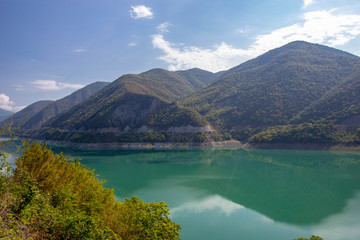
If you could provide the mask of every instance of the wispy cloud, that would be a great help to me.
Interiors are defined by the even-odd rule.
[[[313,4],[314,2],[314,0],[303,0],[304,4],[303,2],[303,8],[309,7],[308,6]]]
[[[326,11],[315,11],[304,13],[302,22],[274,30],[267,34],[257,36],[252,44],[246,49],[242,49],[236,48],[223,42],[223,43],[214,46],[213,49],[207,49],[194,46],[184,46],[180,44],[175,44],[165,40],[163,34],[156,34],[152,36],[152,43],[154,47],[163,51],[163,55],[158,58],[169,64],[168,69],[175,70],[186,69],[196,67],[215,72],[228,69],[249,59],[255,57],[272,49],[296,40],[300,40],[327,45],[333,47],[342,45],[348,42],[352,39],[360,35],[360,15],[350,14],[338,14],[336,9]]]
[[[165,22],[160,24],[159,24],[156,29],[158,29],[156,30],[160,33],[165,33],[169,32],[168,28],[172,25],[170,22]]]
[[[14,84],[13,87],[14,87],[16,91],[24,91],[25,89],[25,87],[23,85],[19,84]]]
[[[234,61],[238,63],[243,61],[249,58],[248,52],[245,50],[233,48],[233,47],[224,43],[219,44],[221,45],[215,46],[214,50],[209,49],[205,49],[193,46],[187,47],[181,46],[177,46],[165,40],[162,34],[157,34],[152,36],[152,43],[155,48],[161,49],[164,53],[164,55],[159,57],[159,59],[169,63],[168,69],[172,71],[191,68],[197,67],[214,72],[227,69],[234,65]]]
[[[73,49],[72,52],[79,53],[88,51],[85,49],[79,48],[77,49]]]
[[[137,43],[133,42],[132,42],[128,43],[129,48],[130,47],[134,47],[137,46]]]
[[[253,48],[261,52],[287,43],[292,41],[299,40],[309,41],[310,42],[324,44],[333,47],[342,45],[354,38],[360,35],[360,15],[342,14],[336,14],[336,8],[328,11],[316,11],[305,13],[303,18],[305,23],[297,24],[275,30],[269,34],[258,36]],[[271,43],[268,41],[277,41]]]
[[[24,108],[26,107],[24,106],[14,106],[15,104],[14,102],[10,100],[10,97],[2,93],[0,95],[0,108],[1,108],[8,111],[15,112],[16,112]]]
[[[78,89],[85,87],[83,86],[85,85],[78,84],[74,84],[58,82],[54,80],[35,80],[37,81],[33,81],[32,84],[35,88],[42,90],[47,91],[59,90],[67,88]]]
[[[130,15],[132,18],[137,19],[143,18],[148,19],[152,19],[153,17],[153,13],[151,8],[143,5],[139,5],[135,6],[131,6]]]

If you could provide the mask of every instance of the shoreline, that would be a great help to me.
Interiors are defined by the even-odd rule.
[[[191,142],[187,143],[181,142],[168,142],[164,143],[158,142],[152,143],[142,142],[120,143],[112,142],[114,143],[76,143],[65,141],[41,140],[34,140],[40,143],[46,142],[50,145],[60,146],[67,147],[71,147],[76,149],[85,150],[93,149],[100,150],[105,150],[128,149],[168,149],[177,148],[181,149],[192,148],[218,147],[235,147],[244,148],[245,145],[240,142],[235,140],[216,142],[207,142],[201,143]]]
[[[340,144],[314,143],[262,143],[258,144],[248,143],[243,143],[239,141],[235,140],[222,141],[216,142],[207,142],[201,143],[191,142],[187,143],[179,142],[169,142],[163,143],[159,142],[151,143],[142,142],[122,143],[113,142],[111,143],[77,143],[65,141],[44,140],[30,139],[32,141],[37,141],[40,143],[46,142],[50,145],[60,146],[67,147],[71,147],[76,149],[87,150],[91,149],[102,150],[131,149],[162,149],[181,148],[179,149],[188,148],[197,148],[214,147],[225,148],[229,147],[233,148],[252,149],[271,149],[294,150],[310,150],[333,151],[360,151],[360,145],[350,146]]]

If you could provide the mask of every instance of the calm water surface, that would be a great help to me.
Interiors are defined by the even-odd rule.
[[[360,240],[360,153],[312,151],[260,150],[224,149],[159,150],[84,151],[53,147],[54,152],[62,152],[75,158],[83,158],[82,163],[96,170],[100,177],[107,181],[106,186],[114,189],[119,200],[136,195],[146,201],[163,201],[168,204],[171,212],[171,218],[182,226],[181,237],[186,240],[215,239],[231,239],[258,240],[265,239],[288,240],[300,237],[308,237],[313,234],[322,236],[326,240]]]

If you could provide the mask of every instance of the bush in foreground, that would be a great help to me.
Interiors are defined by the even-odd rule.
[[[60,154],[56,155],[44,145],[40,145],[36,143],[25,143],[23,154],[16,161],[17,166],[12,175],[0,174],[0,238],[11,239],[179,239],[181,226],[174,223],[169,217],[169,211],[165,203],[147,203],[135,197],[120,202],[116,200],[113,191],[103,187],[104,181],[100,181],[92,171],[82,165],[78,160],[74,161]]]

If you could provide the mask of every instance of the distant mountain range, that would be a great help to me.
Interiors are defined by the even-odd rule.
[[[0,108],[0,121],[4,120],[8,118],[12,115],[12,112],[8,111],[4,109]]]
[[[358,144],[360,140],[360,58],[342,51],[324,46],[300,41],[296,41],[268,52],[256,58],[239,65],[227,71],[213,73],[198,69],[172,72],[162,69],[155,69],[139,74],[124,75],[110,84],[102,83],[94,83],[60,100],[53,102],[40,102],[33,104],[14,115],[14,122],[18,124],[24,115],[28,116],[20,128],[23,135],[42,139],[84,143],[113,142],[195,142],[199,143],[235,139],[245,142],[268,143],[292,141],[321,143],[326,138],[326,143]],[[288,136],[294,133],[295,129],[302,129],[303,137]],[[333,130],[322,130],[331,125]],[[321,137],[319,131],[327,136]]]
[[[110,84],[106,82],[95,82],[59,100],[55,101],[48,100],[36,102],[28,106],[22,110],[14,114],[13,119],[13,125],[20,127],[22,132],[26,130],[33,129],[37,129],[41,128],[42,124],[44,123],[53,117],[58,115],[67,110],[71,108],[77,104],[82,102],[108,84]]]

